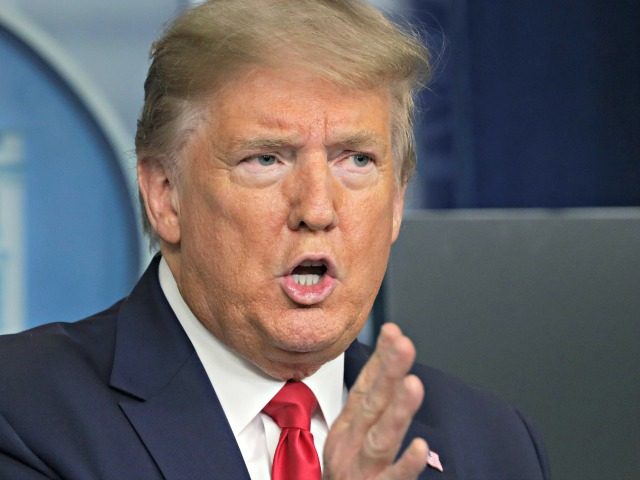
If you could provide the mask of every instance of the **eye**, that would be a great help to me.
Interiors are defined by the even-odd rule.
[[[246,186],[259,188],[267,186],[276,182],[286,174],[291,163],[279,153],[255,153],[247,155],[235,164],[231,170],[234,179]]]
[[[359,154],[353,154],[351,157],[353,162],[355,166],[360,167],[366,167],[371,161],[371,157],[367,156],[368,155],[357,153]]]
[[[364,188],[375,183],[381,173],[386,170],[385,164],[386,160],[384,156],[375,152],[367,153],[355,150],[348,150],[338,153],[336,160],[332,165],[334,174],[349,188],[356,189]]]
[[[359,153],[357,153],[350,156],[355,166],[361,168],[367,167],[372,161],[371,157],[367,155]]]
[[[277,161],[277,160],[276,156],[267,154],[263,155],[260,155],[256,157],[255,158],[258,164],[262,166],[270,166],[274,165]]]

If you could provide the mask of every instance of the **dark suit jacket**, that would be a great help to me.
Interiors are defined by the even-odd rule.
[[[168,304],[159,286],[156,259],[129,296],[109,309],[80,322],[50,324],[16,335],[0,337],[0,480],[42,479],[47,478],[72,480],[182,479],[186,480],[249,479],[248,474],[233,435],[215,393],[193,348]],[[536,480],[546,478],[546,464],[540,445],[528,424],[517,411],[493,397],[475,390],[431,368],[416,366],[415,373],[421,377],[426,387],[426,398],[406,437],[423,436],[440,456],[445,473],[428,468],[421,479],[512,480]],[[369,353],[362,345],[355,343],[346,351],[345,381],[348,388],[353,384]]]

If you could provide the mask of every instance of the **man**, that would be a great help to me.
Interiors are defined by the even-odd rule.
[[[2,340],[0,380],[0,477],[15,479],[202,479],[321,478],[342,479],[543,479],[547,474],[541,451],[526,422],[510,407],[424,366],[412,368],[415,348],[394,324],[384,326],[373,354],[354,341],[369,313],[385,271],[390,247],[400,231],[405,187],[414,165],[411,128],[412,98],[427,69],[426,52],[417,39],[397,28],[371,7],[357,0],[212,0],[180,16],[154,46],[136,140],[140,194],[149,233],[161,250],[130,296],[103,312],[78,323],[49,325]],[[305,410],[303,426],[286,424],[277,411],[284,404]]]

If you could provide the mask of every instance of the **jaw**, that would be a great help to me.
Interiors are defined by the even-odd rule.
[[[318,308],[296,308],[277,316],[280,322],[267,328],[262,324],[251,331],[256,335],[247,339],[244,345],[236,345],[237,339],[227,339],[234,343],[232,347],[236,352],[269,376],[283,380],[304,378],[313,374],[324,364],[336,358],[352,343],[359,331],[359,319],[352,319],[348,324],[331,323],[323,325],[323,317],[327,314]],[[335,318],[335,314],[329,316]]]
[[[322,361],[323,362],[317,362],[307,363],[309,362],[293,363],[289,362],[280,364],[271,364],[261,369],[264,373],[273,378],[284,381],[293,380],[302,380],[312,375],[326,362]]]
[[[337,357],[345,349],[338,349],[337,353],[329,355],[325,352],[308,352],[310,353],[290,352],[281,350],[272,358],[261,357],[257,362],[251,359],[247,359],[253,363],[262,371],[270,377],[281,380],[301,380],[314,374],[321,366]]]

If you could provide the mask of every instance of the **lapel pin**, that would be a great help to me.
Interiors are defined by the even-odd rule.
[[[438,454],[431,450],[429,450],[427,457],[427,464],[428,466],[437,470],[441,472],[445,472],[440,461],[439,456]]]

